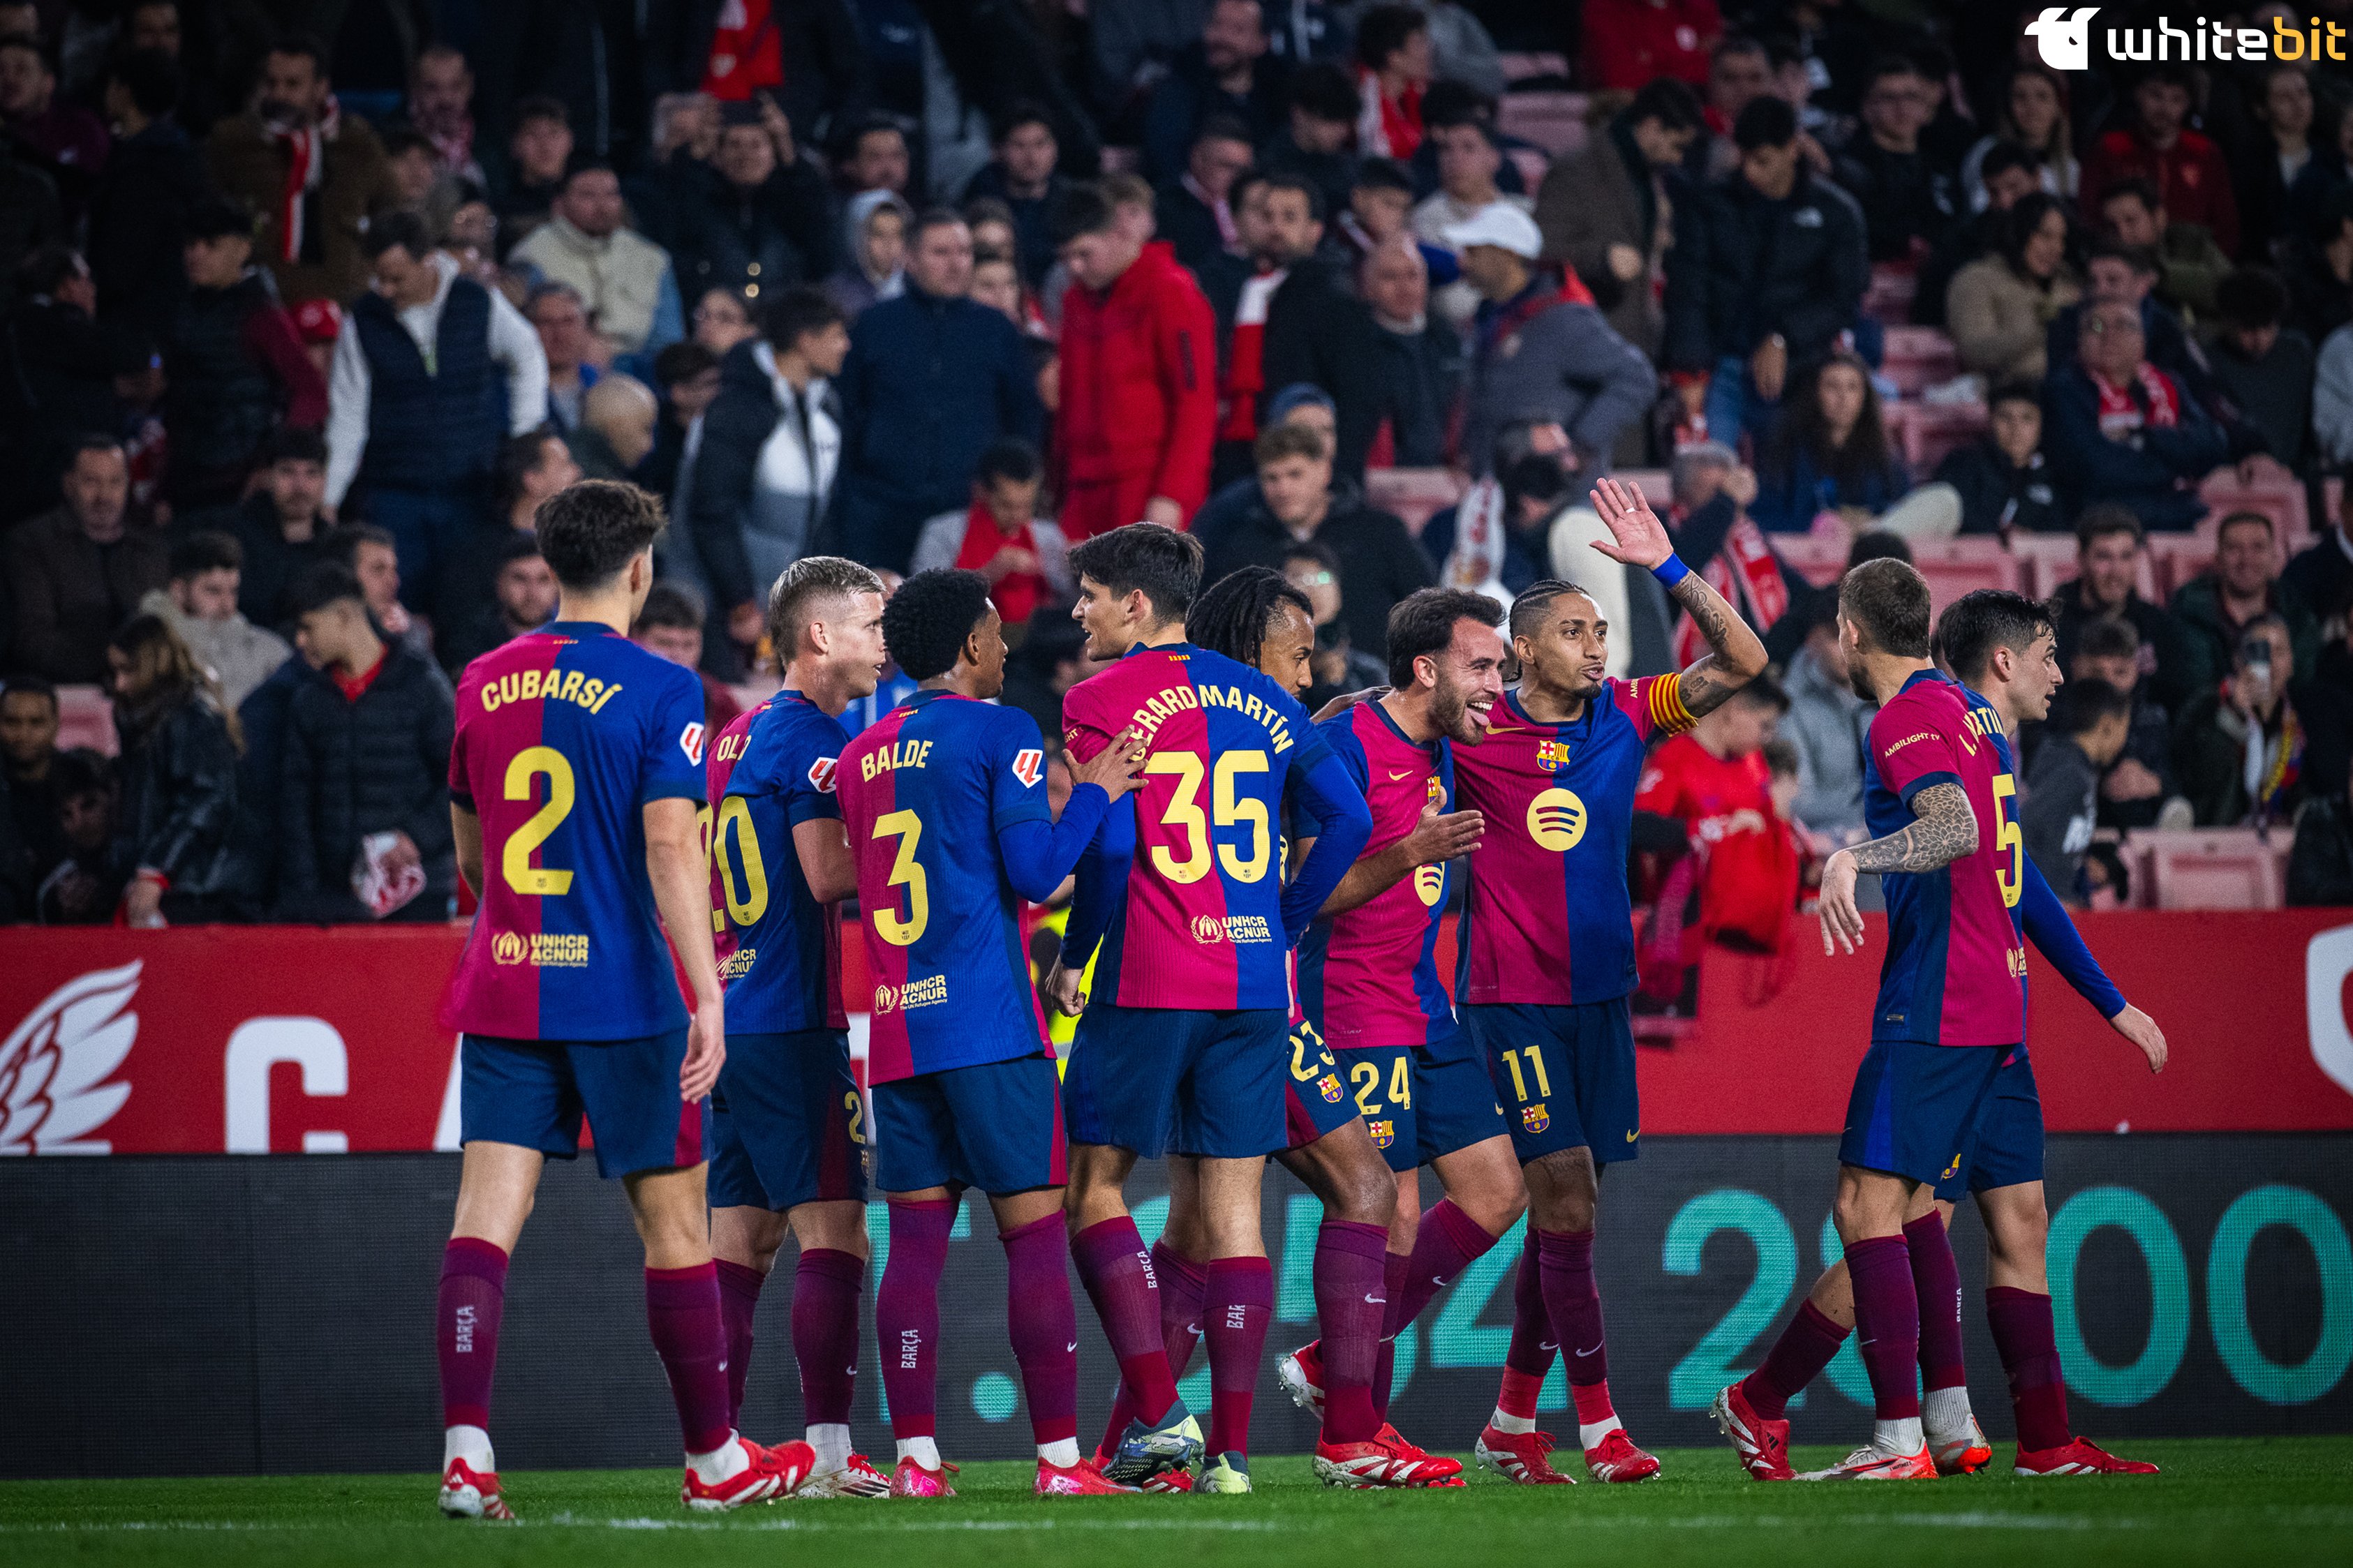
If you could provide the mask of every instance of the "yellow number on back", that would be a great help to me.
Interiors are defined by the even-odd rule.
[[[877,840],[897,837],[898,843],[887,886],[907,888],[906,918],[889,909],[876,909],[872,913],[874,928],[886,942],[902,947],[912,945],[923,934],[929,917],[927,872],[915,858],[923,825],[913,809],[902,809],[878,817],[871,836]]]
[[[1222,829],[1245,825],[1250,832],[1246,854],[1231,845],[1217,845],[1214,857],[1237,881],[1253,883],[1265,878],[1274,855],[1273,836],[1265,802],[1239,795],[1238,776],[1246,773],[1265,773],[1270,764],[1263,750],[1222,752],[1216,761],[1213,795],[1216,825]],[[1146,763],[1145,773],[1174,776],[1173,795],[1161,819],[1162,825],[1182,830],[1187,843],[1185,858],[1179,861],[1164,844],[1152,847],[1152,862],[1161,874],[1179,885],[1194,884],[1208,875],[1213,862],[1209,817],[1198,801],[1204,771],[1199,758],[1190,752],[1156,753]]]
[[[1263,800],[1239,797],[1236,782],[1238,773],[1265,773],[1270,765],[1263,751],[1226,752],[1218,758],[1214,778],[1214,800],[1217,822],[1220,827],[1247,823],[1250,827],[1250,848],[1247,857],[1238,856],[1233,846],[1219,845],[1219,856],[1228,873],[1240,883],[1260,881],[1266,874],[1272,853],[1268,812]]]
[[[503,797],[512,803],[534,799],[533,778],[543,774],[549,780],[546,803],[509,835],[502,848],[501,870],[512,890],[524,896],[563,895],[568,891],[574,874],[569,870],[533,866],[532,856],[552,835],[572,809],[575,799],[575,777],[568,761],[552,747],[538,744],[520,752],[510,762],[503,779]]]
[[[1411,1108],[1411,1096],[1409,1061],[1408,1055],[1401,1054],[1394,1060],[1388,1091],[1390,1100],[1402,1108]]]
[[[1997,864],[1997,877],[2006,908],[2015,907],[2021,898],[2023,869],[2022,830],[2015,816],[2014,801],[2018,790],[2013,776],[2007,773],[1994,775],[1992,786],[1999,826],[1996,849],[2006,850],[2009,858],[2007,869]]]
[[[1377,1100],[1368,1098],[1377,1090],[1380,1085],[1380,1073],[1377,1064],[1360,1060],[1350,1067],[1349,1075],[1356,1090],[1355,1097],[1361,1115],[1368,1117],[1377,1116],[1382,1108]]]
[[[1182,861],[1176,859],[1165,845],[1152,846],[1152,862],[1163,876],[1182,886],[1196,883],[1207,876],[1212,865],[1208,820],[1198,802],[1203,770],[1199,758],[1188,752],[1172,752],[1152,755],[1146,763],[1145,773],[1174,775],[1173,796],[1160,821],[1164,826],[1181,828],[1188,842],[1188,852]]]
[[[769,900],[769,887],[761,853],[745,797],[731,795],[725,798],[720,810],[713,842],[722,889],[729,919],[739,928],[748,928],[762,920]],[[731,827],[741,870],[742,892],[738,893],[738,879],[729,861],[728,846]]]

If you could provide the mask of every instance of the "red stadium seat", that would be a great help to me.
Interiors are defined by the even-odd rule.
[[[2158,587],[2166,601],[2172,595],[2212,563],[2217,545],[2211,531],[2203,526],[2190,534],[2160,534],[2148,537],[2147,548]]]
[[[1915,564],[1930,585],[1934,608],[1938,611],[1968,593],[1980,589],[2018,590],[2021,580],[2020,562],[1995,537],[1968,537],[1939,542],[1915,542],[1912,547]]]
[[[2021,590],[2035,599],[2046,598],[2077,575],[2078,544],[2072,532],[2042,534],[2013,534],[2010,543],[2011,552],[2019,558],[2024,572]],[[2143,598],[2156,602],[2159,599],[2158,577],[2148,552],[2143,552],[2135,588]]]
[[[1615,471],[1613,477],[1622,483],[1637,487],[1654,510],[1663,513],[1672,502],[1671,477],[1667,469],[1623,469]]]
[[[1989,427],[1989,411],[1983,404],[1934,405],[1908,402],[1900,405],[1904,412],[1900,437],[1905,459],[1915,479],[1925,482],[1949,453],[1974,441]]]
[[[1398,515],[1413,533],[1418,535],[1434,513],[1456,503],[1463,490],[1461,479],[1452,470],[1442,468],[1392,468],[1367,470],[1365,480],[1367,504]]]
[[[1844,568],[1851,546],[1840,537],[1805,533],[1774,533],[1767,537],[1784,563],[1815,586],[1827,586],[1837,582]]]
[[[1588,95],[1573,92],[1521,92],[1507,94],[1499,106],[1497,126],[1504,132],[1535,143],[1555,158],[1580,149],[1587,139]]]
[[[111,704],[103,689],[96,686],[69,685],[58,688],[61,723],[56,743],[61,750],[85,746],[110,757],[118,754],[120,747]]]
[[[1890,325],[1884,329],[1885,342],[1882,371],[1907,398],[1917,396],[1926,387],[1950,381],[1960,373],[1957,353],[1951,339],[1942,331],[1933,328]]]
[[[2261,910],[2283,907],[2283,876],[2276,850],[2253,829],[2221,828],[2176,832],[2148,831],[2133,834],[2128,844],[2145,854],[2157,908],[2164,910]]]
[[[1916,278],[1911,271],[1880,267],[1873,269],[1870,282],[1861,304],[1862,312],[1884,322],[1901,322],[1908,320],[1911,304],[1916,292]]]
[[[1551,52],[1502,53],[1497,58],[1508,92],[1517,89],[1518,82],[1556,76],[1566,82],[1569,75],[1569,66],[1565,55]]]
[[[2303,481],[2292,479],[2260,480],[2251,485],[2242,483],[2233,469],[2226,468],[2209,476],[2200,488],[2201,498],[2211,510],[2200,530],[2211,533],[2224,515],[2242,510],[2259,511],[2274,519],[2275,536],[2293,551],[2313,531]]]

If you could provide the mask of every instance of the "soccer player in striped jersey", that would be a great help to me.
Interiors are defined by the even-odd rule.
[[[1142,782],[1143,738],[1131,729],[1073,767],[1074,786],[1057,824],[1046,801],[1044,744],[1035,721],[1019,710],[991,704],[1002,689],[1006,647],[987,578],[972,571],[927,571],[905,581],[883,614],[890,649],[918,690],[842,751],[837,788],[858,860],[857,880],[874,991],[868,1059],[875,1116],[874,1178],[889,1203],[890,1249],[875,1314],[897,1456],[892,1496],[953,1496],[934,1438],[940,1282],[952,1226],[967,1187],[987,1194],[1008,1263],[1008,1322],[1038,1449],[1037,1495],[1090,1495],[1130,1490],[1082,1463],[1076,1439],[1076,1322],[1068,1283],[1070,1245],[1063,1220],[1064,1146],[1054,1058],[1043,1044],[1018,920],[1019,900],[1044,900],[1070,874],[1111,806]]]
[[[860,1300],[868,1262],[862,1168],[864,1106],[851,1066],[839,988],[839,900],[855,893],[855,864],[842,832],[834,773],[846,737],[839,715],[875,689],[884,659],[881,582],[868,568],[839,557],[810,556],[794,563],[772,586],[767,614],[770,640],[783,661],[784,689],[731,723],[712,746],[706,774],[712,821],[713,925],[722,944],[729,1031],[728,1058],[713,1097],[709,1197],[733,1408],[740,1413],[752,1354],[755,1305],[789,1226],[799,1246],[792,1294],[792,1335],[815,1468],[797,1496],[885,1498],[890,1479],[850,1448],[849,1424],[860,1353]]]
[[[1991,1450],[1969,1409],[1963,1359],[1959,1280],[1947,1234],[1949,1216],[1963,1194],[1974,1194],[1986,1229],[1989,1258],[1986,1311],[2008,1376],[2018,1435],[2015,1472],[2029,1476],[2156,1473],[2156,1466],[2120,1458],[2072,1434],[2057,1352],[2045,1258],[2048,1222],[2042,1181],[2044,1128],[2031,1062],[2022,1044],[2000,1066],[1967,1169],[1915,1193],[1903,1230],[1920,1315],[1924,1434],[1939,1474],[1968,1473],[1990,1461]],[[2007,802],[2014,798],[2014,737],[2021,724],[2044,719],[2061,679],[2052,623],[2042,608],[2016,593],[1980,589],[1946,608],[1936,638],[1948,668],[1959,679],[1977,731],[1990,742],[1999,759],[1997,850],[2008,858],[2001,891],[2012,895],[2024,935],[2158,1072],[2167,1059],[2167,1041],[2154,1021],[2126,1000],[2094,959],[2064,909],[2023,848]],[[1843,1259],[1827,1271],[1756,1373],[1720,1392],[1711,1411],[1756,1479],[1788,1479],[1786,1403],[1828,1364],[1853,1324],[1853,1293]]]
[[[1626,867],[1635,791],[1649,739],[1682,731],[1764,669],[1764,647],[1722,596],[1674,557],[1667,532],[1639,492],[1605,478],[1591,497],[1612,541],[1595,542],[1600,571],[1649,568],[1700,629],[1712,651],[1679,674],[1622,680],[1606,675],[1609,628],[1593,599],[1567,582],[1539,582],[1514,600],[1508,626],[1523,678],[1494,709],[1484,741],[1454,751],[1458,802],[1482,814],[1487,829],[1472,858],[1454,1000],[1466,1031],[1483,1052],[1529,1190],[1530,1221],[1515,1282],[1514,1327],[1496,1411],[1476,1445],[1480,1460],[1522,1484],[1566,1484],[1546,1458],[1552,1439],[1534,1427],[1537,1396],[1556,1347],[1568,1354],[1567,1376],[1588,1470],[1601,1481],[1641,1481],[1659,1465],[1628,1438],[1609,1396],[1601,1310],[1592,1266],[1599,1170],[1637,1155],[1640,1121],[1627,996],[1636,981]],[[1415,1268],[1405,1288],[1426,1300],[1443,1270]],[[1391,1308],[1408,1319],[1422,1304],[1409,1298]]]
[[[446,1443],[439,1507],[449,1516],[510,1519],[486,1426],[509,1258],[530,1212],[545,1158],[576,1158],[585,1112],[601,1175],[622,1179],[644,1247],[649,1322],[680,1414],[687,1461],[681,1498],[692,1510],[725,1510],[789,1493],[809,1472],[814,1455],[804,1442],[764,1448],[734,1432],[705,1200],[706,1099],[723,1068],[726,1018],[713,951],[699,816],[703,793],[703,697],[695,675],[631,643],[626,635],[653,581],[652,542],[664,523],[658,502],[627,484],[589,481],[561,491],[540,507],[535,532],[561,591],[556,620],[473,661],[461,679],[449,773],[458,866],[481,903],[441,1008],[442,1024],[461,1032],[461,1180],[436,1306]],[[695,999],[691,1020],[681,1006],[673,949]]]
[[[1291,990],[1286,952],[1356,858],[1371,826],[1363,799],[1294,699],[1257,670],[1186,642],[1185,615],[1198,587],[1200,544],[1189,536],[1140,523],[1088,540],[1071,552],[1090,656],[1116,662],[1065,695],[1064,723],[1070,755],[1083,763],[1131,725],[1145,733],[1150,753],[1143,792],[1110,813],[1085,858],[1050,993],[1066,1014],[1081,1011],[1081,972],[1099,942],[1092,1005],[1084,1007],[1064,1089],[1071,1146],[1069,1202],[1074,1258],[1118,1357],[1134,1417],[1105,1473],[1137,1483],[1198,1459],[1203,1443],[1170,1375],[1150,1259],[1124,1202],[1123,1184],[1137,1159],[1173,1152],[1200,1156],[1201,1209],[1209,1237],[1203,1304],[1213,1384],[1207,1489],[1247,1491],[1247,1422],[1274,1295],[1258,1219],[1263,1158],[1286,1146],[1282,1085]],[[1276,844],[1285,792],[1316,825],[1318,844],[1286,887]]]

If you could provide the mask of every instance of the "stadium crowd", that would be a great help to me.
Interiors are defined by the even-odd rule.
[[[1682,933],[1772,949],[1820,854],[1861,837],[1863,726],[1832,624],[1839,564],[1983,536],[2042,561],[2073,552],[2052,598],[2066,691],[2027,750],[2026,847],[2064,899],[2115,902],[2129,872],[2104,830],[2252,825],[2295,838],[2289,881],[2309,901],[2353,901],[2353,506],[2329,500],[2353,452],[2353,72],[2340,60],[2053,72],[2012,26],[1957,27],[1962,6],[1799,0],[1369,5],[1309,0],[653,0],[646,5],[0,0],[0,921],[443,920],[459,896],[447,789],[454,681],[469,659],[548,619],[557,590],[532,529],[538,504],[582,476],[634,480],[670,516],[638,640],[702,674],[713,734],[777,675],[762,635],[766,584],[804,554],[841,553],[889,575],[954,564],[986,573],[1014,649],[1006,694],[1059,735],[1060,695],[1085,673],[1068,550],[1138,519],[1194,531],[1217,576],[1274,566],[1316,605],[1315,705],[1379,682],[1390,607],[1432,583],[1509,595],[1547,575],[1588,582],[1612,626],[1612,674],[1668,670],[1695,637],[1647,573],[1601,561],[1587,490],[1606,471],[1660,471],[1678,548],[1764,635],[1778,671],[1653,755],[1635,846],[1653,921],[1644,990],[1676,993]],[[2152,552],[2189,539],[2201,564],[2158,596]],[[111,751],[69,710],[93,688],[111,699]],[[901,679],[854,710],[870,723],[912,687]]]

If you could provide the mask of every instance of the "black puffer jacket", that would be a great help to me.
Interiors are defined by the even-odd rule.
[[[169,893],[192,899],[222,898],[236,892],[242,883],[231,842],[237,805],[237,754],[224,719],[206,700],[191,694],[155,711],[137,712],[118,705],[117,721],[124,742],[114,858],[124,879],[142,869],[158,870],[167,880]]]
[[[1665,363],[1671,370],[1712,371],[1721,357],[1746,357],[1771,333],[1783,335],[1793,368],[1819,360],[1856,317],[1869,278],[1864,221],[1852,197],[1829,180],[1812,176],[1801,167],[1789,196],[1776,202],[1760,194],[1738,171],[1683,195],[1675,205],[1673,247],[1667,256]]]
[[[402,831],[417,846],[427,875],[427,889],[407,913],[444,909],[456,879],[447,778],[454,729],[454,698],[437,667],[392,644],[375,678],[356,701],[349,700],[325,673],[314,673],[299,684],[290,703],[281,773],[279,909],[286,918],[333,921],[366,918],[350,890],[351,873],[365,835]]]

